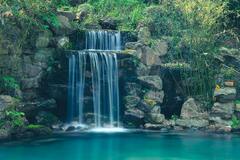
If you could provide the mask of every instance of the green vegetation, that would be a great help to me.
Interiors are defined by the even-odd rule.
[[[22,112],[14,111],[14,110],[12,111],[6,111],[6,119],[10,121],[11,122],[11,126],[14,128],[20,128],[24,126],[25,124],[25,114]]]
[[[31,124],[27,126],[27,129],[35,129],[44,128],[46,126],[40,125]]]
[[[239,128],[240,126],[240,120],[235,116],[233,116],[232,119],[232,123],[231,127],[234,128]]]
[[[18,83],[15,79],[16,78],[14,78],[10,76],[2,76],[4,77],[0,78],[0,87],[3,91],[4,92],[9,93],[14,90],[16,89],[20,89],[20,87]]]

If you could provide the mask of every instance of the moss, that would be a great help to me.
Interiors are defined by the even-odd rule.
[[[144,102],[150,106],[153,107],[157,104],[157,102],[151,99],[145,98],[144,96]]]
[[[41,125],[31,124],[27,126],[27,129],[38,129],[46,127],[42,125]]]

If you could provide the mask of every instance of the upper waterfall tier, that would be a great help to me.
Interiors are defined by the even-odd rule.
[[[97,31],[90,31],[86,32],[86,44],[85,48],[91,50],[121,50],[121,35],[119,31],[115,32],[116,31],[106,31],[101,30]]]

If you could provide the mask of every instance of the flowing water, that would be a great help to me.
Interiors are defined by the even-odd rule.
[[[149,132],[147,133],[128,133],[114,134],[84,133],[78,136],[74,135],[65,137],[58,137],[42,140],[28,141],[24,143],[12,143],[0,144],[0,159],[7,160],[240,160],[240,137],[231,135],[204,135],[190,134],[186,135],[176,134],[153,133]]]
[[[69,58],[69,69],[68,92],[68,107],[67,120],[69,123],[74,121],[78,116],[78,122],[84,125],[84,106],[84,95],[86,71],[86,66],[89,59],[91,75],[92,75],[92,87],[93,107],[94,122],[95,126],[99,128],[107,125],[109,127],[120,127],[119,102],[119,92],[118,71],[118,67],[117,56],[112,50],[116,51],[121,49],[121,37],[120,32],[106,31],[90,31],[86,33],[86,50],[82,51],[77,51],[77,54],[72,54]]]

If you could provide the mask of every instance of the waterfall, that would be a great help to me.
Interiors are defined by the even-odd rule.
[[[79,51],[77,55],[71,55],[69,59],[69,73],[68,92],[68,110],[67,121],[70,122],[74,120],[72,119],[76,116],[74,115],[78,115],[78,119],[79,123],[82,123],[83,121],[83,111],[84,93],[85,79],[86,59],[86,54],[85,52],[81,52]]]
[[[102,31],[90,31],[86,33],[86,49],[93,50],[121,50],[121,36],[119,30],[118,32]]]
[[[78,53],[70,55],[69,60],[69,69],[68,92],[68,108],[67,121],[72,123],[78,116],[78,121],[80,124],[84,124],[84,106],[84,98],[85,80],[88,61],[89,61],[89,68],[91,71],[92,95],[93,97],[93,106],[92,106],[94,114],[94,123],[95,127],[99,128],[107,125],[110,127],[120,127],[119,94],[118,67],[117,54],[107,50],[121,50],[121,39],[120,32],[96,31],[90,31],[86,33],[86,50],[82,51],[78,51]]]

